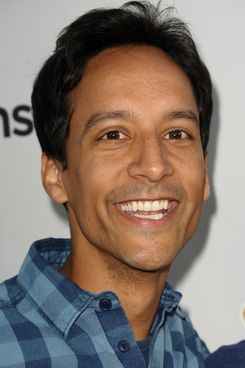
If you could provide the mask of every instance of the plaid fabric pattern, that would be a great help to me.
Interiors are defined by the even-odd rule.
[[[145,368],[146,364],[139,346],[135,340],[125,314],[116,295],[112,292],[105,292],[98,294],[86,292],[60,274],[57,270],[66,261],[71,251],[71,242],[67,239],[50,239],[35,242],[32,246],[20,271],[19,275],[0,284],[0,367],[9,368],[121,368]],[[166,285],[162,295],[160,305],[150,333],[151,337],[148,368],[200,368],[204,367],[203,359],[207,356],[208,352],[203,342],[199,339],[188,318],[178,306],[181,295]]]

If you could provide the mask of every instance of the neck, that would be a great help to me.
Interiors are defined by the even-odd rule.
[[[146,272],[134,269],[126,265],[107,254],[103,254],[95,248],[91,251],[87,252],[79,247],[73,245],[73,249],[71,257],[60,270],[61,273],[82,288],[88,291],[98,293],[108,290],[112,291],[117,295],[126,314],[134,334],[136,340],[142,340],[148,336],[152,324],[157,311],[162,291],[170,268],[155,272]],[[89,257],[85,256],[89,253]]]

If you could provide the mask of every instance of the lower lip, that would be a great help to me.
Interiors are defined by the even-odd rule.
[[[132,216],[126,212],[122,211],[120,206],[116,204],[116,208],[121,215],[126,219],[132,222],[141,226],[148,227],[157,227],[162,226],[168,223],[176,211],[178,206],[178,202],[174,201],[171,203],[171,207],[169,211],[162,219],[156,220],[145,218],[143,218]]]

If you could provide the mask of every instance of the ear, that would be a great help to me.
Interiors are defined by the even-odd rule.
[[[66,203],[68,199],[66,193],[65,188],[62,181],[62,177],[61,174],[64,169],[63,170],[62,164],[58,161],[50,158],[44,153],[42,154],[41,165],[41,172],[42,182],[43,186],[50,197],[57,203]]]
[[[205,201],[209,198],[210,194],[210,186],[208,172],[208,155],[206,151],[205,156],[205,175],[204,192],[204,201]]]

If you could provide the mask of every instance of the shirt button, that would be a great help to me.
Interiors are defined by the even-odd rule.
[[[119,340],[118,346],[118,350],[123,353],[128,351],[130,348],[131,347],[129,342],[125,340],[121,340],[120,342]]]
[[[102,299],[101,299],[99,303],[99,306],[102,310],[107,311],[111,309],[112,305],[112,304],[111,300],[110,300],[106,298]]]

